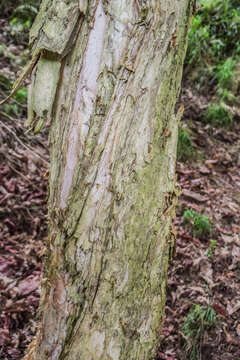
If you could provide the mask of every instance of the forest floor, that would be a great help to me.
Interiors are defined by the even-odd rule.
[[[186,336],[182,328],[193,304],[199,304],[202,310],[212,308],[217,317],[214,326],[204,326],[200,319],[201,334],[195,344],[201,360],[238,360],[240,356],[239,338],[240,334],[240,237],[240,131],[238,122],[232,130],[216,129],[199,121],[202,109],[207,100],[185,87],[182,92],[181,102],[185,105],[185,113],[182,122],[190,129],[193,148],[189,160],[177,163],[178,182],[182,190],[175,223],[176,231],[176,254],[169,268],[169,277],[167,293],[166,313],[157,360],[173,360],[190,359],[190,352],[193,348],[194,340]],[[20,359],[36,331],[36,313],[39,301],[39,291],[47,228],[46,209],[47,187],[47,166],[48,158],[46,133],[34,137],[26,133],[24,126],[26,114],[26,105],[17,98],[0,109],[0,304],[0,359]],[[5,96],[5,79],[14,79],[18,70],[22,67],[24,61],[22,55],[24,49],[12,34],[7,21],[0,18],[1,33],[0,38],[0,100]],[[193,222],[184,222],[185,210],[193,210],[197,213],[205,214],[212,222],[210,233],[197,235],[193,230]]]
[[[239,123],[230,131],[223,129],[216,129],[197,120],[201,113],[205,99],[191,93],[190,89],[183,88],[182,100],[185,105],[185,115],[182,121],[191,131],[191,138],[193,142],[192,160],[177,163],[178,183],[183,191],[179,201],[175,225],[177,231],[176,242],[176,253],[173,261],[169,268],[169,276],[167,292],[166,316],[161,339],[161,345],[158,355],[158,360],[170,360],[191,359],[190,355],[193,339],[186,338],[183,331],[183,325],[194,303],[201,305],[201,309],[212,308],[216,312],[217,324],[211,328],[203,328],[199,344],[200,350],[199,358],[203,360],[240,360],[240,211],[240,134]],[[193,234],[193,226],[184,222],[184,215],[189,209],[207,216],[211,221],[212,226],[210,234]],[[196,318],[192,326],[202,326]],[[195,120],[189,119],[191,115]]]
[[[47,181],[48,156],[46,134],[42,134],[35,136],[26,133],[24,125],[26,118],[26,98],[18,96],[5,105],[0,107],[0,310],[0,359],[21,359],[27,346],[36,332],[36,314],[39,302],[40,284],[47,229],[46,213]],[[14,81],[19,70],[23,66],[28,54],[22,45],[23,39],[18,39],[12,34],[12,30],[6,19],[0,19],[0,96],[2,100],[5,96],[10,84]]]

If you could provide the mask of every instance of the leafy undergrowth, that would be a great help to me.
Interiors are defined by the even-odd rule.
[[[169,269],[169,277],[167,293],[166,316],[161,339],[161,344],[158,354],[157,360],[196,360],[200,359],[209,360],[236,360],[240,359],[239,339],[240,335],[240,297],[239,293],[240,285],[240,147],[240,126],[236,120],[232,131],[221,128],[215,128],[198,121],[191,121],[186,118],[182,121],[191,134],[191,148],[195,156],[177,164],[178,181],[182,189],[175,225],[178,233],[176,243],[176,256]],[[190,90],[184,89],[182,99],[186,106],[185,116],[200,117],[207,100],[193,95]],[[210,313],[214,322],[209,321],[208,326],[203,318],[207,308]],[[201,220],[196,229],[196,219],[200,215]]]

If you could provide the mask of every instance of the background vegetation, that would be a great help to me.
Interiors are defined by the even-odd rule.
[[[209,95],[211,101],[203,116],[204,121],[215,126],[220,126],[231,127],[232,123],[233,117],[240,114],[235,110],[230,108],[235,105],[240,105],[239,100],[240,89],[239,85],[240,71],[240,4],[239,0],[201,0],[199,3],[199,9],[193,19],[191,30],[189,36],[189,43],[185,63],[185,76],[189,75],[189,80],[191,84],[200,93]]]

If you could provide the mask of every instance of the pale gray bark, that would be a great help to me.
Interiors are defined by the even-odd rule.
[[[41,321],[36,343],[30,350],[27,359],[44,360],[144,360],[153,358],[159,337],[165,300],[166,274],[173,236],[171,225],[176,201],[175,168],[177,129],[182,107],[176,115],[175,104],[179,93],[191,7],[190,0],[105,0],[73,1],[70,9],[67,1],[57,0],[52,2],[45,0],[40,14],[32,32],[32,41],[35,47],[43,51],[38,67],[34,72],[29,105],[32,124],[51,120],[50,144],[51,154],[49,213],[49,250],[43,282],[40,311]],[[59,15],[67,25],[61,29],[61,44],[58,40]],[[74,14],[74,24],[68,25],[69,12]],[[44,98],[49,92],[54,95],[54,99]]]

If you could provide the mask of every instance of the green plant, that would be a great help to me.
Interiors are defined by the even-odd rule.
[[[20,18],[16,17],[15,17],[10,21],[10,25],[12,29],[12,34],[14,34],[18,32],[28,31],[31,25],[31,24],[30,20],[25,20],[25,21]]]
[[[4,91],[12,89],[11,88],[12,84],[11,82],[6,76],[0,75],[0,88],[4,90]]]
[[[239,0],[199,0],[200,8],[198,13],[194,16],[189,34],[189,39],[187,52],[185,60],[186,71],[193,70],[194,78],[193,82],[198,90],[203,91],[208,90],[212,95],[216,94],[221,100],[228,101],[229,97],[234,100],[225,90],[231,90],[237,62],[239,62],[240,50],[240,40],[239,36],[240,30],[240,11]]]
[[[211,239],[209,243],[208,250],[207,248],[206,255],[210,258],[212,258],[214,254],[216,249],[217,249],[218,245],[218,244],[217,240]]]
[[[200,61],[209,62],[210,58],[215,61],[222,61],[222,59],[237,55],[240,41],[239,39],[240,21],[240,9],[238,0],[200,0],[200,9],[193,19],[189,35],[189,44],[187,52],[186,62],[192,61]],[[200,51],[201,46],[203,46],[204,51]],[[196,53],[196,48],[200,50]],[[201,59],[197,58],[197,55],[201,57]],[[198,40],[198,44],[194,42]],[[208,58],[203,58],[207,55]]]
[[[220,64],[216,66],[216,72],[215,76],[218,81],[218,87],[227,89],[231,88],[232,83],[234,75],[234,70],[236,63],[235,59],[234,59],[230,57],[228,58]]]
[[[27,102],[27,89],[25,88],[21,88],[23,89],[19,89],[14,96],[14,97],[16,100],[17,101],[20,103],[22,103],[22,104]]]
[[[11,103],[9,104],[4,104],[3,108],[5,113],[11,115],[19,116],[19,108],[18,104],[14,103],[16,104],[11,104]]]
[[[189,209],[184,211],[184,223],[188,223],[191,224],[193,231],[193,235],[200,238],[206,238],[210,235],[212,227],[211,223],[208,217],[193,210]]]
[[[177,159],[180,161],[184,161],[194,156],[194,150],[193,148],[191,139],[189,134],[187,130],[182,127],[179,127],[178,137],[177,154]]]
[[[184,223],[194,222],[194,220],[196,216],[197,213],[195,213],[197,212],[191,209],[187,209],[189,210],[185,210],[184,213]]]
[[[219,98],[220,99],[224,102],[232,104],[236,102],[237,98],[236,97],[232,92],[227,89],[220,87],[218,87],[216,93]]]
[[[34,19],[38,12],[39,1],[37,0],[25,0],[24,2],[22,1],[19,2],[19,6],[15,7],[10,21],[11,31],[12,35],[20,35],[27,38],[28,33]]]
[[[5,49],[6,51],[6,45],[4,44],[0,44],[0,55],[4,55]]]
[[[188,359],[193,360],[201,359],[201,348],[203,341],[204,333],[217,325],[217,318],[216,314],[214,310],[211,306],[202,306],[194,303],[184,321],[182,328],[182,332],[185,338],[184,341],[184,347],[188,357]]]
[[[196,15],[193,19],[191,28],[189,34],[188,46],[188,50],[186,56],[185,63],[189,64],[198,63],[203,57],[207,55],[208,51],[208,46],[210,37],[209,32],[209,24],[207,24],[203,26],[202,23],[202,16],[200,15]]]
[[[194,236],[203,237],[208,237],[211,231],[211,223],[209,219],[209,218],[202,214],[198,214],[195,218],[194,220],[194,224],[193,228]]]
[[[227,109],[220,105],[216,103],[211,103],[208,107],[204,114],[204,121],[218,127],[223,127],[230,128],[233,124],[233,116]]]

